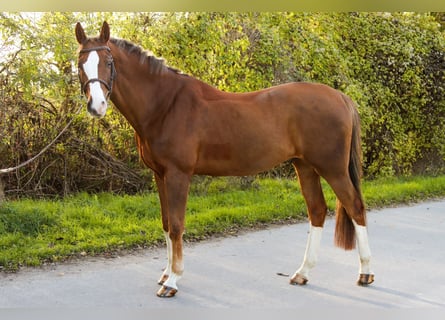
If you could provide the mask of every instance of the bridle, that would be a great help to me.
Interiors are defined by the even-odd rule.
[[[108,91],[106,99],[107,98],[108,99],[112,93],[113,83],[116,76],[116,72],[112,55],[110,53],[109,57],[109,61],[108,62],[111,69],[111,73],[109,82],[107,82],[99,78],[95,78],[89,79],[82,85],[81,83],[81,89],[83,93],[86,93],[86,89],[88,84],[95,82],[99,82],[104,85],[107,89]],[[111,49],[107,46],[100,46],[96,47],[82,49],[78,52],[81,53],[86,53],[90,52],[95,51],[105,50],[111,53]],[[80,74],[79,72],[79,76],[80,78]]]

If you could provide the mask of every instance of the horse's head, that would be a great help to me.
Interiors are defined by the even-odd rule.
[[[79,50],[78,64],[81,89],[88,99],[87,108],[89,113],[93,116],[99,118],[104,116],[108,107],[107,100],[111,94],[113,86],[113,82],[115,75],[115,70],[110,48],[108,44],[110,37],[110,31],[108,23],[104,22],[98,38],[91,38],[87,37],[83,28],[80,23],[77,23],[75,30],[77,40],[80,45]]]

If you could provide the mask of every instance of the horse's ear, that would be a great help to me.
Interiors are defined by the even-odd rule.
[[[77,40],[79,44],[83,44],[87,38],[87,37],[82,26],[81,26],[80,22],[77,22],[75,30]]]
[[[99,39],[103,42],[108,42],[110,38],[110,29],[108,24],[105,20],[102,26]]]

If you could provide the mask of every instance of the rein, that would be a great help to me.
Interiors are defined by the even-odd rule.
[[[4,169],[0,169],[0,175],[8,173],[14,171],[23,167],[34,161],[50,148],[58,139],[68,128],[72,123],[74,119],[74,115],[66,126],[62,129],[60,133],[45,147],[37,154],[33,157],[18,165],[17,166]],[[82,105],[74,114],[75,115],[79,114],[83,107]]]
[[[110,80],[109,83],[99,78],[93,78],[86,81],[81,87],[82,92],[86,93],[86,91],[87,85],[94,82],[98,82],[102,84],[106,87],[108,92],[107,95],[107,99],[109,98],[112,92],[113,83],[116,75],[116,72],[114,64],[113,58],[110,53],[109,59],[111,70]],[[94,51],[106,50],[107,51],[111,53],[111,49],[107,46],[100,46],[96,47],[82,49],[78,52],[81,53],[88,53]]]

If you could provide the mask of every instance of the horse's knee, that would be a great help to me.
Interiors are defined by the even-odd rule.
[[[174,223],[169,225],[168,235],[172,241],[179,241],[183,238],[182,237],[184,230],[184,226],[181,226],[183,225],[176,223]]]

